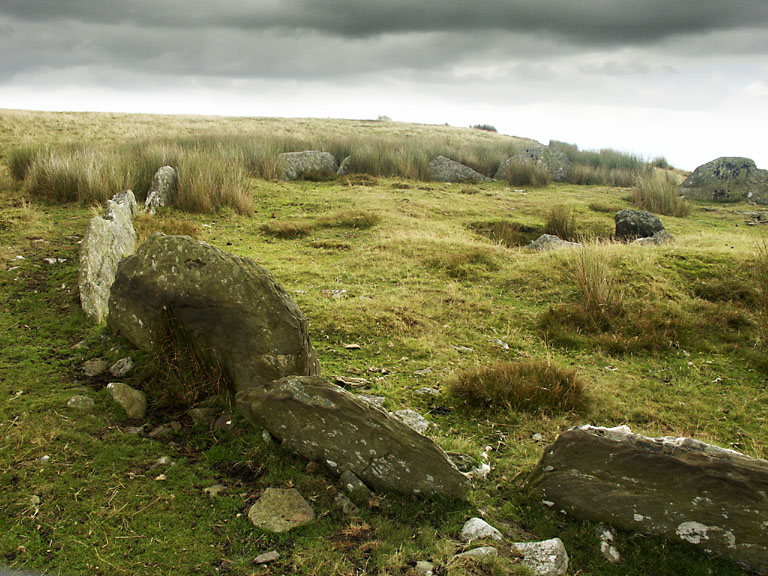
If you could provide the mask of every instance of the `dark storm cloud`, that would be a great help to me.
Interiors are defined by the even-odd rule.
[[[122,70],[139,70],[169,75],[280,78],[338,78],[379,74],[420,74],[447,77],[456,66],[519,61],[544,61],[548,56],[659,43],[725,33],[745,27],[760,31],[756,34],[741,34],[723,48],[730,53],[766,53],[768,46],[763,31],[768,21],[768,2],[748,0],[713,1],[701,0],[566,0],[483,1],[449,0],[431,1],[375,0],[220,0],[216,2],[183,0],[106,2],[102,0],[4,0],[0,6],[0,81],[40,71],[92,66]],[[698,55],[703,47],[695,42],[688,47],[690,55]]]

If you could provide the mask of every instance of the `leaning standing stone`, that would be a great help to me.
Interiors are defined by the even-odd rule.
[[[178,187],[178,179],[176,169],[170,166],[162,166],[155,174],[152,180],[151,186],[147,194],[145,205],[145,212],[152,214],[156,213],[157,208],[171,205],[174,196]]]

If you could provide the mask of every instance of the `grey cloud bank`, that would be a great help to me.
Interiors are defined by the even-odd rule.
[[[768,124],[768,2],[627,0],[439,2],[312,0],[264,1],[226,0],[218,2],[137,0],[118,3],[80,0],[5,0],[0,7],[0,106],[293,116],[385,114],[408,121],[466,123],[489,122],[510,133],[539,138],[571,139],[585,146],[613,146],[649,154],[664,154],[692,169],[716,151],[703,145],[700,124],[707,115],[718,118],[710,124],[723,154],[748,154],[758,141],[748,133],[762,120]],[[168,104],[183,92],[188,109]],[[750,155],[766,166],[768,158],[755,151]],[[656,129],[656,150],[648,149]]]

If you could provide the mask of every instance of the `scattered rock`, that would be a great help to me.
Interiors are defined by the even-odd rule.
[[[566,182],[571,172],[572,164],[570,160],[566,154],[543,145],[535,145],[529,147],[504,161],[500,166],[495,176],[496,180],[507,180],[509,167],[514,163],[525,162],[530,162],[544,167],[551,175],[555,182]]]
[[[460,345],[453,345],[452,347],[457,351],[460,353],[472,353],[474,352],[474,348],[466,346]]]
[[[433,562],[423,561],[417,561],[414,567],[415,572],[419,576],[433,576],[435,568]]]
[[[263,494],[250,509],[248,515],[251,522],[258,528],[269,532],[278,533],[285,532],[308,523],[315,519],[314,511],[296,489],[285,489],[267,488]]]
[[[422,387],[415,390],[414,391],[415,394],[425,396],[436,396],[440,395],[441,391],[437,388],[426,387]]]
[[[109,363],[105,360],[101,358],[96,358],[84,362],[81,369],[86,377],[91,378],[104,374],[109,369]]]
[[[113,382],[108,384],[106,388],[110,393],[114,401],[120,405],[124,410],[129,419],[142,419],[146,416],[147,403],[145,393],[134,389],[123,383]]]
[[[338,167],[336,160],[329,152],[316,151],[307,151],[283,153],[278,156],[278,160],[281,167],[281,174],[280,179],[290,181],[305,178],[332,177],[337,173]]]
[[[466,522],[461,531],[461,537],[463,541],[468,542],[490,538],[499,541],[503,540],[501,533],[495,528],[480,518],[475,517]]]
[[[599,524],[596,530],[598,536],[600,540],[600,551],[603,557],[609,562],[617,565],[621,560],[619,552],[614,545],[615,535],[611,529]]]
[[[628,427],[604,428],[585,426],[566,431],[549,447],[529,478],[528,485],[541,500],[578,518],[605,523],[622,529],[663,536],[673,540],[682,540],[728,558],[749,570],[768,573],[768,540],[764,537],[768,515],[768,462],[688,438],[649,438],[631,433]]]
[[[545,438],[541,433],[535,433],[532,435],[532,439],[536,442],[543,442]]]
[[[307,332],[306,320],[288,293],[274,280],[269,272],[251,260],[229,254],[189,237],[154,234],[135,253],[120,264],[111,292],[109,325],[142,350],[151,351],[170,320],[179,325],[189,340],[204,347],[220,365],[227,366],[234,390],[269,382],[290,374],[310,375],[318,372],[319,366]]]
[[[334,498],[334,504],[339,508],[340,508],[345,515],[350,515],[355,514],[360,511],[357,506],[347,496],[342,493],[338,493]]]
[[[352,155],[347,155],[341,162],[337,171],[337,176],[345,176],[349,174],[352,166]]]
[[[121,260],[137,251],[138,236],[131,221],[131,216],[135,209],[135,199],[131,191],[126,191],[120,203],[114,200],[109,200],[103,217],[96,216],[89,221],[80,249],[79,258],[79,279],[78,283],[82,310],[90,320],[100,324],[105,323],[108,313],[108,304],[111,286],[114,281],[118,266]]]
[[[176,169],[170,166],[164,166],[157,170],[153,177],[151,185],[146,197],[145,206],[145,213],[154,214],[159,207],[163,207],[171,205],[178,186],[178,179]]]
[[[680,193],[689,199],[722,202],[731,202],[747,200],[762,204],[768,204],[768,170],[762,170],[757,168],[753,160],[741,157],[721,157],[700,166],[686,178],[680,187]]]
[[[491,179],[476,171],[460,163],[442,156],[438,156],[431,161],[429,165],[432,180],[443,182],[467,182],[490,181]]]
[[[194,424],[210,427],[214,424],[217,415],[219,411],[216,407],[196,407],[188,410],[187,414],[192,420]]]
[[[367,394],[357,394],[356,397],[360,400],[370,405],[383,409],[386,401],[386,398],[382,396],[371,395]]]
[[[469,483],[467,478],[455,468],[442,450],[430,439],[419,434],[401,421],[362,401],[349,392],[318,377],[289,376],[262,386],[255,386],[237,393],[236,397],[238,406],[248,420],[257,426],[265,428],[282,441],[284,446],[311,460],[325,462],[333,469],[351,471],[372,489],[390,492],[435,494],[467,499]]]
[[[530,568],[533,572],[535,576],[561,576],[567,573],[569,559],[563,542],[558,538],[555,538],[539,542],[515,543],[511,547],[522,555],[522,563]]]
[[[673,237],[666,230],[662,230],[655,233],[650,237],[646,237],[638,238],[632,243],[643,245],[660,245],[668,243],[672,241]]]
[[[548,251],[568,247],[574,247],[578,246],[578,243],[563,240],[556,235],[544,234],[530,243],[528,246],[529,249],[539,251]]]
[[[415,411],[410,409],[402,409],[394,412],[394,416],[421,434],[424,434],[431,424],[425,418]]]
[[[482,562],[493,560],[498,556],[498,551],[495,547],[487,546],[472,549],[456,555],[454,556],[454,560],[472,560]]]
[[[433,372],[431,368],[428,367],[428,368],[417,370],[412,374],[417,377],[430,375]]]
[[[85,350],[89,348],[89,343],[85,340],[81,340],[74,345],[73,344],[72,349],[77,350]]]
[[[256,565],[261,565],[270,563],[276,561],[280,558],[280,554],[276,551],[271,551],[259,555],[252,561]]]
[[[89,411],[93,409],[95,402],[92,398],[84,395],[76,395],[67,400],[67,407],[75,410],[82,411]]]
[[[112,365],[109,370],[111,375],[116,378],[121,378],[127,374],[134,367],[133,358],[127,357],[119,360]]]
[[[622,239],[629,239],[651,237],[658,232],[665,230],[664,226],[658,217],[647,212],[642,212],[634,210],[623,210],[615,214],[614,218],[616,227],[615,232],[616,237]]]
[[[216,484],[206,488],[202,491],[211,498],[217,497],[227,490],[225,486],[221,484]]]
[[[343,347],[347,350],[360,350],[361,348],[362,347],[358,344],[348,344]]]

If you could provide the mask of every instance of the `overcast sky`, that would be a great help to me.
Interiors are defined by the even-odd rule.
[[[758,0],[296,0],[0,0],[0,107],[52,110],[86,110],[262,116],[370,118],[386,115],[395,120],[461,126],[482,123],[495,125],[500,132],[546,141],[553,139],[575,142],[583,148],[610,147],[650,157],[664,155],[676,166],[688,169],[725,154],[752,157],[760,167],[768,168],[768,1]]]

